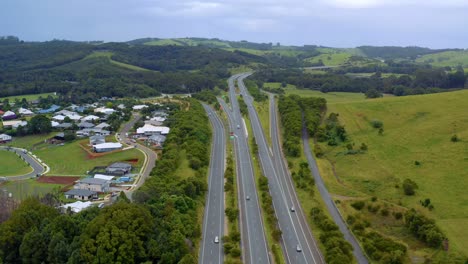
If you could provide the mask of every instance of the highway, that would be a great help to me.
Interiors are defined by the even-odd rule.
[[[318,167],[309,145],[309,138],[307,130],[303,122],[302,135],[302,140],[304,148],[304,152],[306,156],[309,166],[309,168],[313,175],[315,180],[316,185],[323,200],[328,210],[334,221],[338,226],[340,230],[343,234],[345,239],[352,245],[353,249],[353,254],[359,264],[365,264],[369,263],[362,250],[358,242],[352,233],[348,229],[339,212],[326,187],[318,169]]]
[[[234,138],[234,147],[236,158],[236,167],[240,215],[241,237],[241,243],[243,263],[252,264],[259,264],[270,263],[268,248],[265,236],[264,230],[253,170],[251,157],[247,141],[246,128],[242,119],[237,98],[235,93],[234,80],[240,75],[234,75],[228,79],[230,100],[232,107],[231,109],[223,100],[219,99],[219,101],[227,115],[232,133]]]
[[[288,263],[325,263],[315,242],[305,221],[291,181],[286,169],[284,165],[279,146],[273,148],[274,152],[269,147],[266,141],[265,136],[253,103],[253,99],[249,94],[243,82],[244,78],[248,77],[251,73],[247,73],[239,76],[237,80],[240,91],[247,106],[252,126],[253,131],[258,147],[259,156],[264,174],[268,177],[269,181],[270,192],[280,228],[282,232],[283,249]],[[275,129],[272,134],[277,136],[278,131]],[[277,137],[272,137],[272,141],[279,140]],[[293,205],[296,210],[290,210]],[[302,250],[297,250],[297,246]]]
[[[204,107],[207,113],[213,128],[213,137],[212,142],[210,163],[208,193],[205,205],[205,209],[203,227],[203,235],[200,248],[199,263],[203,264],[222,263],[224,258],[222,238],[224,235],[224,180],[225,165],[226,145],[226,132],[223,123],[214,110],[210,107],[204,104]],[[215,237],[218,237],[218,242],[215,243]]]

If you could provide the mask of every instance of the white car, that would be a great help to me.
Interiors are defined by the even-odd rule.
[[[219,243],[219,238],[217,235],[214,240],[214,243],[217,243],[215,244]]]
[[[250,196],[246,196],[246,200],[250,200]]]
[[[301,252],[302,250],[299,244],[296,246],[296,250],[297,252]]]
[[[290,212],[295,212],[295,209],[293,205],[290,209],[292,211]]]

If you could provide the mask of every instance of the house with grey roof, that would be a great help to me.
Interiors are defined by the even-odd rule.
[[[130,164],[121,162],[117,162],[110,165],[106,168],[106,172],[107,174],[116,175],[124,175],[128,173],[132,170],[132,166]]]
[[[88,200],[90,200],[94,198],[97,198],[98,196],[97,192],[95,191],[83,189],[72,189],[64,193],[66,199]]]
[[[107,192],[109,191],[110,183],[109,181],[103,179],[93,178],[84,178],[86,179],[79,180],[75,186],[74,185],[74,189],[88,190],[98,192]]]
[[[105,136],[101,135],[94,135],[89,137],[90,145],[95,145],[105,143]]]
[[[81,129],[92,128],[96,126],[92,123],[88,122],[84,121],[86,122],[82,122],[78,124],[79,129]]]

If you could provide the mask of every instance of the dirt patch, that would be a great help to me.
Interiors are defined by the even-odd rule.
[[[38,182],[45,183],[57,184],[66,185],[71,185],[76,181],[80,179],[80,177],[59,176],[58,176],[42,176],[37,179]]]
[[[128,159],[124,161],[130,163],[133,165],[137,164],[139,160],[140,159],[134,158],[136,159]]]

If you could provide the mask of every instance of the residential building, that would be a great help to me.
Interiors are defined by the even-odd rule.
[[[101,179],[103,179],[109,181],[113,180],[115,176],[112,176],[100,174],[96,174],[95,173],[94,178]]]
[[[148,107],[147,105],[135,105],[131,108],[133,108],[133,110],[141,110]]]
[[[90,200],[94,198],[97,198],[97,191],[90,190],[86,189],[72,189],[64,193],[66,199],[88,200]]]
[[[18,113],[24,116],[29,116],[34,114],[31,110],[23,108],[19,108],[18,111]]]
[[[42,109],[36,112],[40,114],[45,114],[52,113],[58,110],[59,108],[60,110],[60,106],[56,105],[53,105],[47,109]]]
[[[132,166],[130,164],[121,162],[117,162],[110,165],[106,168],[106,173],[113,175],[124,175],[128,173],[132,170]]]
[[[97,113],[103,113],[107,115],[109,115],[115,112],[115,110],[110,108],[101,107],[99,108],[94,109],[94,112]]]
[[[138,128],[136,133],[141,135],[142,134],[148,136],[152,135],[157,134],[167,135],[169,133],[170,129],[169,127],[159,126],[155,126],[148,124],[146,124],[142,127]]]
[[[69,207],[71,211],[75,213],[78,213],[85,209],[86,209],[94,204],[88,201],[86,202],[76,201],[76,202],[68,204],[63,205],[61,206],[63,214],[64,213],[66,213],[68,209]]]
[[[110,131],[94,128],[90,128],[88,129],[84,129],[76,131],[76,135],[80,137],[87,137],[93,135],[102,135],[106,136],[110,135]]]
[[[58,125],[57,124],[56,128],[66,130],[64,129],[69,129],[74,125],[71,123],[62,123]]]
[[[81,120],[85,121],[89,121],[88,122],[97,120],[101,119],[97,116],[93,115],[89,115],[85,117]]]
[[[122,144],[121,143],[107,142],[109,143],[104,143],[98,144],[93,146],[94,151],[98,153],[114,151],[122,148]]]
[[[0,134],[0,143],[4,143],[9,142],[12,140],[12,137],[6,134]]]
[[[150,143],[162,146],[162,145],[165,141],[166,140],[166,136],[157,134],[151,136],[147,139]]]
[[[102,123],[101,123],[95,126],[96,129],[102,129],[109,128],[110,126],[110,125],[104,122]]]
[[[90,178],[84,178],[86,179],[79,180],[75,186],[74,185],[74,189],[88,190],[100,193],[103,192],[108,192],[109,190],[110,182],[106,180],[102,179]]]
[[[14,112],[10,111],[8,111],[4,113],[2,117],[3,120],[11,120],[17,118],[17,116]]]
[[[16,129],[21,126],[25,126],[27,125],[27,121],[17,120],[11,120],[9,121],[3,121],[3,127],[6,128],[12,128]]]
[[[105,136],[101,135],[94,135],[89,137],[90,145],[92,145],[92,146],[100,144],[105,143]]]
[[[88,122],[82,122],[78,124],[79,129],[81,129],[92,128],[96,126],[92,123]]]

